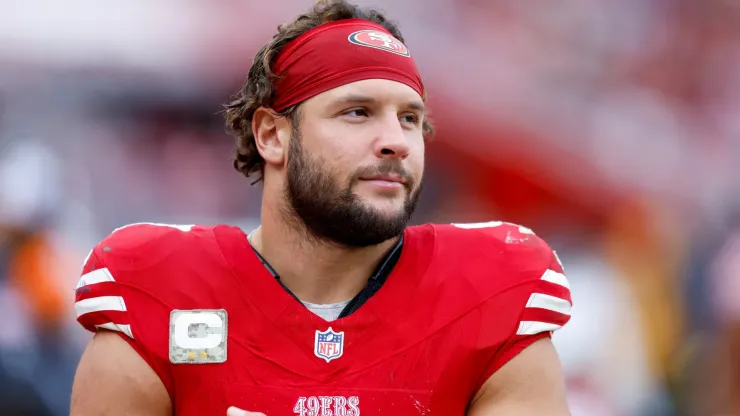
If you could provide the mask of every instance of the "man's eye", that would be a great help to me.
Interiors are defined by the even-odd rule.
[[[418,125],[420,120],[419,116],[418,116],[414,114],[406,114],[401,117],[402,122],[414,125]]]
[[[344,114],[349,116],[352,117],[366,117],[368,114],[366,110],[364,109],[353,109],[345,112]]]

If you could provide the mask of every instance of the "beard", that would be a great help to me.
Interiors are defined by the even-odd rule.
[[[325,169],[321,159],[313,157],[301,147],[299,131],[293,131],[288,157],[287,170],[287,181],[285,192],[289,210],[288,217],[301,222],[309,240],[327,242],[354,248],[373,246],[398,236],[404,231],[415,209],[420,196],[421,186],[416,187],[413,179],[398,160],[384,160],[375,166],[359,169],[351,175],[345,188],[330,170]],[[381,174],[396,174],[405,179],[406,194],[402,208],[395,214],[388,214],[364,202],[352,189],[361,177],[375,176]]]

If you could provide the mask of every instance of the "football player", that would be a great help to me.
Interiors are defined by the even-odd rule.
[[[362,9],[341,0],[319,1],[309,12],[284,25],[254,59],[245,85],[226,108],[227,123],[237,139],[236,170],[263,183],[261,226],[249,234],[230,226],[135,224],[118,229],[97,245],[88,256],[75,294],[78,322],[95,333],[79,364],[72,395],[72,415],[225,415],[245,410],[271,415],[325,416],[394,415],[568,415],[560,363],[549,336],[570,319],[571,302],[568,282],[554,252],[526,227],[500,222],[406,227],[422,187],[425,140],[432,132],[425,108],[426,91],[413,57],[397,27],[379,12]]]

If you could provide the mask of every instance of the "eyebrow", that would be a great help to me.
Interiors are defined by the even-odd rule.
[[[359,105],[361,104],[366,105],[376,103],[377,101],[376,99],[370,96],[353,94],[349,94],[341,97],[337,99],[336,104],[355,104]],[[405,107],[409,108],[411,110],[417,111],[422,113],[426,111],[426,105],[421,101],[411,101],[405,103]]]

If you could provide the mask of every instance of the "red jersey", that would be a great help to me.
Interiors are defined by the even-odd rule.
[[[78,320],[87,330],[111,329],[125,339],[158,374],[171,397],[175,415],[224,415],[229,405],[274,416],[291,415],[309,416],[414,415],[424,414],[463,415],[478,389],[499,368],[534,341],[548,336],[569,320],[571,304],[569,286],[555,253],[528,229],[512,224],[496,222],[483,224],[427,225],[406,228],[400,258],[383,287],[351,315],[329,322],[312,313],[284,289],[260,261],[241,229],[225,226],[208,227],[137,224],[118,229],[96,246],[88,257],[75,295]]]

